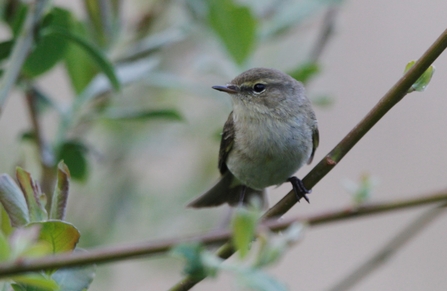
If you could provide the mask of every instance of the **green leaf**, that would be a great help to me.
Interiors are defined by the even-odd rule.
[[[16,167],[16,177],[22,190],[25,195],[25,199],[28,206],[29,216],[31,222],[40,221],[46,220],[48,218],[47,213],[45,209],[46,199],[46,195],[42,193],[40,187],[35,180],[31,177],[30,173],[26,171],[19,167]]]
[[[64,220],[66,207],[69,191],[69,186],[70,172],[68,168],[62,160],[58,165],[57,174],[57,181],[54,192],[52,197],[52,201],[50,213],[50,219],[55,219]]]
[[[107,119],[119,120],[123,120],[136,121],[140,120],[159,119],[164,119],[176,121],[180,121],[184,119],[183,118],[178,111],[168,109],[164,110],[144,110],[128,111],[130,110],[122,111],[110,111],[104,114]]]
[[[38,39],[35,48],[28,57],[23,66],[22,70],[25,75],[32,78],[42,74],[49,70],[64,57],[68,44],[67,40],[51,34],[42,34]],[[69,31],[71,23],[71,16],[70,11],[55,7],[44,17],[41,32],[54,28],[56,29],[61,28]]]
[[[296,69],[295,70],[288,73],[290,76],[303,83],[304,84],[308,83],[309,80],[314,77],[319,73],[320,73],[320,68],[318,64],[314,62],[309,62],[301,65]]]
[[[257,211],[250,210],[244,207],[238,207],[235,211],[231,224],[233,234],[232,238],[233,244],[238,251],[241,258],[244,258],[248,253],[251,242],[253,241],[259,215]]]
[[[13,281],[14,281],[23,289],[13,289],[16,290],[24,290],[28,291],[35,290],[42,290],[57,291],[59,288],[58,284],[52,279],[50,278],[45,277],[44,275],[35,273],[36,274],[29,274],[20,276],[16,276],[12,277]]]
[[[99,70],[98,70],[89,54],[80,46],[73,42],[70,42],[65,55],[65,66],[68,74],[70,78],[71,83],[76,94],[80,94],[87,86],[93,79]],[[89,37],[83,23],[75,21],[73,25],[72,32],[81,37],[85,38]]]
[[[51,245],[53,254],[66,252],[73,251],[80,238],[80,234],[78,230],[71,224],[63,221],[52,220],[50,221],[31,223],[27,226],[40,226],[39,240],[49,243]]]
[[[248,7],[238,5],[232,0],[213,0],[209,2],[208,21],[215,32],[220,38],[227,50],[236,63],[240,65],[244,63],[253,50],[255,44],[256,34],[256,20]]]
[[[0,62],[4,60],[9,57],[11,51],[14,44],[14,42],[13,40],[9,40],[0,43]]]
[[[78,141],[67,141],[60,148],[58,156],[58,160],[63,160],[67,166],[70,170],[70,174],[72,178],[78,180],[82,181],[86,179],[88,175],[88,164],[87,160],[85,156],[87,152],[87,149],[84,144]]]
[[[90,265],[84,267],[64,269],[60,269],[55,272],[52,277],[58,284],[60,288],[59,291],[76,291],[87,290],[92,282],[95,275],[95,265]],[[78,248],[74,251],[80,251]]]
[[[57,27],[49,27],[44,30],[44,35],[56,35],[60,37],[71,41],[80,46],[92,59],[99,67],[107,77],[115,90],[120,91],[120,83],[115,73],[113,65],[111,64],[101,50],[96,47],[83,37],[65,29]]]
[[[16,227],[21,226],[27,224],[30,220],[28,208],[24,195],[21,190],[10,176],[6,174],[2,174],[0,177],[0,201],[8,215],[9,218],[12,225]]]
[[[433,75],[435,71],[435,69],[434,65],[431,65],[417,80],[410,88],[407,93],[410,93],[416,91],[421,92],[425,91],[425,90],[430,82]],[[404,75],[411,67],[413,67],[415,63],[415,61],[410,61],[406,66],[404,71]]]

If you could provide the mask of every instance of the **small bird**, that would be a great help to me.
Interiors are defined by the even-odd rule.
[[[316,117],[310,102],[306,96],[303,85],[290,76],[276,69],[262,68],[253,68],[242,73],[225,86],[212,86],[213,89],[227,93],[232,97],[233,109],[224,125],[220,147],[218,165],[222,178],[212,188],[190,203],[188,206],[197,208],[218,206],[226,202],[231,206],[248,203],[253,196],[258,196],[264,201],[265,188],[274,185],[280,185],[285,182],[291,182],[298,200],[303,197],[309,202],[306,194],[310,192],[305,188],[300,179],[292,175],[306,163],[311,163],[319,142],[319,134]]]

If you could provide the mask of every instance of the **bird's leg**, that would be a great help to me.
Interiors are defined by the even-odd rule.
[[[302,181],[298,178],[294,176],[287,179],[292,185],[298,202],[301,198],[303,198],[309,203],[310,203],[309,198],[305,195],[311,193],[311,190],[306,189]]]
[[[239,199],[239,202],[240,206],[243,206],[244,202],[244,200],[246,192],[246,186],[244,185],[241,186],[241,191]]]

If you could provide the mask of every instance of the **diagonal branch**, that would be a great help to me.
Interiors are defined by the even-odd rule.
[[[445,202],[430,209],[417,218],[407,226],[387,243],[376,253],[370,258],[359,266],[355,268],[353,272],[344,278],[334,286],[329,289],[331,291],[345,291],[350,289],[357,283],[375,270],[383,264],[403,246],[407,242],[422,230],[436,218],[446,210],[447,203]]]
[[[208,245],[212,245],[228,241],[231,237],[232,233],[228,230],[221,229],[204,235],[198,235],[187,238],[178,238],[118,246],[95,249],[85,252],[60,254],[36,259],[21,259],[18,261],[0,263],[0,278],[8,277],[29,272],[44,270],[48,270],[65,267],[83,266],[93,264],[115,262],[132,258],[165,253],[178,244],[192,242],[198,242]],[[447,201],[447,190],[415,198],[385,202],[347,208],[308,217],[298,217],[281,220],[273,219],[263,222],[258,229],[260,230],[266,227],[273,231],[279,231],[284,229],[296,222],[302,222],[312,227],[324,224],[393,211],[407,209],[420,206]]]
[[[395,105],[406,95],[409,89],[439,56],[447,48],[447,30],[445,30],[431,46],[427,50],[415,64],[379,101],[376,105],[340,142],[332,151],[315,166],[303,180],[305,187],[309,190],[314,186],[329,172],[334,168],[337,164],[372,127]],[[297,201],[294,191],[290,191],[287,195],[271,208],[263,215],[262,219],[267,219],[281,216],[293,207]],[[169,290],[174,291],[188,290],[205,278],[194,278],[187,276]],[[231,243],[228,242],[221,247],[217,253],[221,258],[226,259],[230,257],[235,251]]]

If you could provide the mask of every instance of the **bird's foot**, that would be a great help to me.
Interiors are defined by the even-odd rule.
[[[309,203],[310,203],[309,199],[306,194],[310,194],[311,192],[311,190],[306,189],[306,188],[303,183],[300,179],[294,176],[287,179],[292,185],[298,202],[301,198],[303,198]]]

